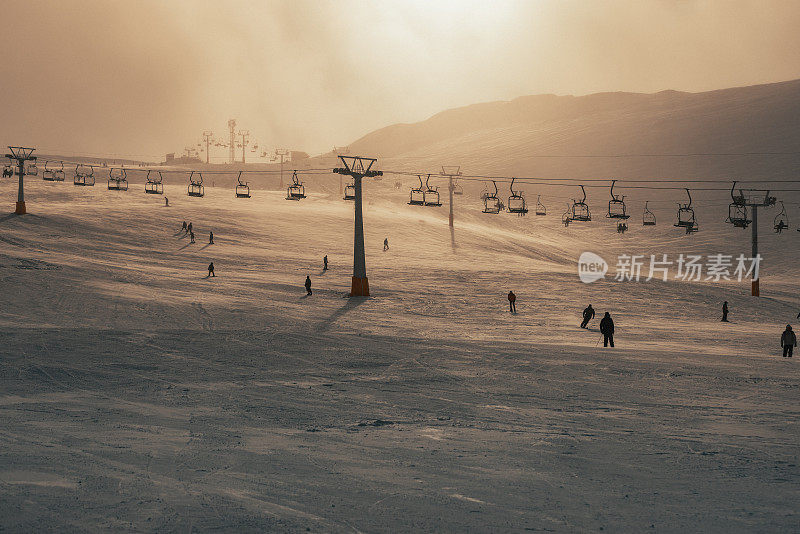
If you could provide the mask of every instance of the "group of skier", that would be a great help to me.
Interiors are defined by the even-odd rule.
[[[603,335],[604,347],[614,347],[614,337],[615,326],[609,312],[605,312],[604,316],[601,320],[599,326],[601,334]],[[583,320],[580,327],[585,329],[590,321],[595,317],[595,310],[590,303],[583,311]]]
[[[790,324],[787,324],[785,329],[781,335],[780,341],[783,353],[783,357],[792,357],[793,352],[793,348],[797,346],[797,338]],[[722,308],[722,315],[721,322],[729,322],[728,318],[729,312],[728,301],[724,301]],[[800,314],[799,312],[796,319],[800,319]]]
[[[614,322],[609,312],[605,312],[604,317],[600,320],[599,328],[603,338],[603,346],[613,348],[615,327]],[[797,346],[797,337],[788,323],[781,336],[781,346],[783,350],[783,357],[792,357],[793,348]],[[595,318],[596,312],[590,303],[583,311],[583,320],[579,326],[585,329],[590,321]],[[194,244],[195,240],[192,223],[183,221],[182,230],[190,236],[190,242]],[[516,295],[513,291],[509,291],[507,296],[511,313],[516,315]],[[728,322],[729,309],[727,300],[722,305],[722,322]],[[310,275],[307,274],[304,285],[308,296],[312,295]],[[208,277],[215,277],[213,261],[208,266]],[[328,258],[326,254],[323,258],[323,271],[328,271]],[[209,244],[214,244],[214,238],[213,231],[209,231]],[[388,251],[388,237],[383,242],[383,250]],[[800,320],[800,312],[796,317]]]

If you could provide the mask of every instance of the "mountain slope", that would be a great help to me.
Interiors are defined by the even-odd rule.
[[[783,152],[797,152],[800,145],[800,79],[786,82],[697,93],[666,91],[653,94],[625,93],[598,93],[580,97],[547,95],[525,96],[506,102],[492,102],[447,110],[419,123],[392,125],[368,134],[350,145],[352,153],[367,154],[413,166],[458,163],[473,171],[495,170],[512,173],[578,176],[614,175],[624,177],[664,176],[757,177],[791,177],[800,161],[799,155],[774,155]]]

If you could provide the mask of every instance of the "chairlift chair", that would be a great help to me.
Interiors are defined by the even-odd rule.
[[[566,211],[562,214],[562,216],[561,220],[565,227],[568,227],[571,221],[572,209],[572,207],[568,202]]]
[[[61,167],[57,169],[53,169],[54,181],[58,181],[62,182],[65,181],[65,177],[64,164],[63,162],[59,162],[60,166]]]
[[[242,172],[240,170],[237,180],[237,184],[235,190],[235,194],[236,198],[251,198],[249,184],[248,182],[242,182],[241,178]]]
[[[573,203],[571,207],[570,221],[575,221],[586,222],[591,221],[591,214],[588,206],[586,203],[586,195],[584,186],[580,185],[582,191],[583,197],[581,201],[577,201],[573,199]]]
[[[454,181],[453,186],[453,194],[458,196],[462,196],[463,194],[463,188],[461,185]]]
[[[115,169],[113,168],[109,168],[108,189],[111,190],[117,190],[128,191],[128,182],[126,178],[126,174],[124,169],[118,169],[119,172],[114,173]]]
[[[497,189],[496,182],[492,179],[492,183],[494,187],[494,193],[490,193],[487,189],[483,198],[484,206],[483,213],[492,214],[497,214],[501,211],[502,207],[501,203],[497,195],[498,190]]]
[[[426,178],[425,189],[423,197],[425,206],[430,206],[437,207],[443,205],[440,201],[440,196],[438,191],[438,187],[429,185],[430,174],[428,174]]]
[[[507,209],[509,213],[515,213],[524,216],[528,211],[526,202],[522,191],[517,191],[513,190],[513,185],[515,180],[512,176],[512,181],[510,185],[511,194],[508,199]]]
[[[44,168],[42,172],[42,179],[45,181],[59,181],[57,178],[56,169],[51,168],[49,167],[50,161],[46,161]],[[63,162],[62,165],[63,168]]]
[[[606,215],[607,218],[627,220],[630,216],[630,215],[626,213],[626,205],[624,201],[625,196],[614,195],[613,191],[616,181],[612,179],[611,190],[610,189],[611,199],[608,204],[608,211]]]
[[[78,164],[76,167],[73,183],[77,186],[95,186],[94,168],[91,166],[82,165]],[[88,171],[86,170],[88,167]]]
[[[684,228],[687,234],[693,233],[699,230],[696,220],[695,213],[692,207],[692,198],[688,187],[686,190],[689,200],[689,202],[685,204],[678,203],[677,220],[674,226],[677,227]]]
[[[753,222],[748,215],[748,210],[745,197],[741,189],[739,195],[734,194],[735,187],[737,182],[734,180],[731,190],[732,201],[729,205],[729,214],[726,222],[730,223],[735,227],[745,229]]]
[[[10,161],[8,162],[10,163],[5,164],[2,174],[3,178],[9,177],[9,178],[13,176],[14,174],[14,167]]]
[[[31,176],[38,176],[38,169],[37,164],[33,162],[29,164],[25,173]]]
[[[354,201],[356,198],[356,192],[354,184],[346,184],[344,190],[344,195],[343,199],[347,201]]]
[[[418,177],[420,184],[418,188],[411,187],[410,195],[410,199],[408,203],[410,205],[420,205],[420,206],[425,204],[425,190],[422,181],[421,175],[418,175]]]
[[[188,186],[188,196],[193,197],[204,197],[204,187],[202,184],[203,180],[202,173],[198,172],[197,171],[198,177],[196,180],[194,177],[195,171],[191,171],[190,178],[190,183]]]
[[[299,181],[299,178],[295,169],[293,172],[292,179],[293,183],[288,187],[286,200],[293,200],[298,201],[306,197],[305,193],[305,189],[303,183]]]
[[[541,202],[541,195],[537,195],[537,201],[535,210],[535,214],[538,216],[546,216],[547,212],[546,208]]]
[[[783,201],[780,201],[781,206],[781,210],[775,218],[774,221],[774,228],[776,233],[782,233],[783,230],[789,228],[788,223],[788,218]]]
[[[151,178],[151,170],[147,170],[145,189],[145,193],[150,194],[163,194],[163,177],[160,171],[155,171],[159,174],[157,178]]]
[[[643,226],[656,226],[656,216],[649,209],[648,205],[650,201],[646,201],[646,202],[643,214],[642,222]]]

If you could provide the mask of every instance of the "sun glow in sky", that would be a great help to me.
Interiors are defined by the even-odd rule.
[[[352,141],[370,131],[393,123],[419,121],[447,108],[538,93],[579,94],[602,91],[702,90],[800,78],[800,3],[781,1],[581,1],[557,0],[488,2],[471,0],[222,2],[185,0],[128,2],[99,0],[9,1],[4,3],[5,24],[0,39],[7,61],[0,83],[0,141],[89,153],[161,155],[197,141],[205,128],[223,135],[227,119],[233,117],[266,147],[284,147],[318,153]]]

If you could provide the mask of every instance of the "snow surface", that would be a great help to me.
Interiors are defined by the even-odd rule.
[[[447,229],[447,209],[405,206],[407,191],[389,188],[390,179],[366,185],[365,224],[371,299],[347,299],[352,267],[352,206],[335,195],[314,194],[300,202],[286,202],[282,192],[254,190],[252,199],[235,199],[231,190],[207,187],[205,199],[188,198],[183,187],[167,186],[171,208],[133,182],[128,192],[27,180],[28,216],[0,215],[0,531],[331,531],[335,532],[472,531],[788,531],[800,529],[796,506],[800,491],[797,359],[780,358],[779,333],[797,314],[798,238],[794,227],[780,236],[769,233],[773,213],[762,217],[763,298],[749,298],[749,283],[619,282],[608,279],[587,286],[578,280],[575,261],[584,249],[599,253],[612,263],[617,254],[749,253],[749,234],[722,224],[723,212],[699,214],[701,233],[688,237],[672,226],[673,199],[658,205],[659,227],[641,228],[636,208],[629,233],[618,236],[595,203],[596,222],[563,228],[560,202],[547,218],[482,215],[475,196],[457,197],[456,231]],[[615,317],[617,349],[598,347],[597,319],[587,332],[578,328],[581,310],[589,303]],[[11,208],[17,183],[3,180],[0,197]],[[194,223],[196,245],[179,231],[183,219]],[[732,323],[719,323],[721,301],[730,301]],[[508,314],[506,292],[516,292],[518,315]],[[302,284],[310,273],[315,294],[306,298]],[[216,278],[205,277],[210,260],[216,265]],[[216,244],[207,246],[208,230],[214,230]],[[320,270],[326,253],[332,270]]]

